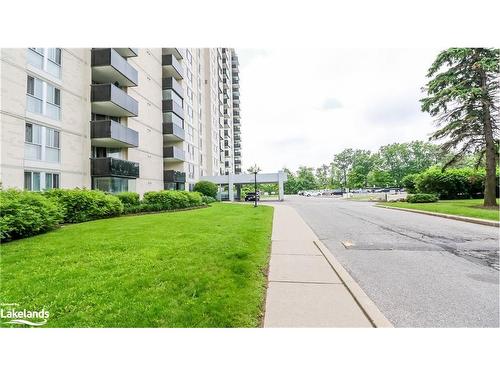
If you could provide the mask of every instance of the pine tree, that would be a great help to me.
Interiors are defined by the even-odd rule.
[[[445,168],[471,153],[480,153],[478,164],[485,158],[486,172],[484,195],[484,206],[496,206],[496,180],[495,171],[498,164],[498,127],[499,105],[498,101],[500,60],[500,49],[474,48],[450,48],[440,53],[430,68],[427,75],[430,80],[424,89],[428,97],[421,99],[422,110],[436,118],[436,123],[439,129],[431,135],[431,139],[445,141],[442,146],[444,152],[453,152],[454,156],[445,166]]]

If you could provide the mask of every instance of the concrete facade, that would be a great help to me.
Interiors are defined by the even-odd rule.
[[[148,49],[116,48],[82,49],[28,48],[26,49],[1,49],[0,144],[0,180],[3,187],[37,190],[53,187],[70,188],[95,188],[111,192],[134,191],[141,193],[166,189],[191,190],[196,182],[205,176],[236,172],[233,153],[228,168],[224,154],[224,112],[223,50],[230,62],[235,55],[234,50],[225,48],[195,49],[165,48]],[[233,135],[232,118],[226,124]],[[228,96],[231,107],[233,96]]]

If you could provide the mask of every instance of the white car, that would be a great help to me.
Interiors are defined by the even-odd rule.
[[[310,197],[313,196],[321,196],[321,192],[317,191],[306,191],[305,193],[304,191],[304,196]]]

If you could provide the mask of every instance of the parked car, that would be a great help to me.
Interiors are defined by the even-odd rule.
[[[313,196],[321,196],[321,192],[317,191],[306,191],[304,194],[304,196],[310,197]]]
[[[255,192],[248,192],[245,197],[245,201],[255,201],[255,200],[257,196],[257,201],[261,200],[260,199],[260,193],[259,195],[258,191],[256,195]]]

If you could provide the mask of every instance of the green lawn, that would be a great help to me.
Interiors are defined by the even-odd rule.
[[[434,203],[411,203],[403,202],[381,203],[381,205],[386,206],[406,208],[434,212],[470,217],[499,221],[500,217],[498,208],[494,209],[488,209],[482,208],[483,200],[481,199],[468,199],[466,200],[445,200]]]
[[[255,327],[260,325],[266,284],[265,270],[268,264],[272,222],[272,207],[214,203],[210,208],[180,212],[121,217],[66,226],[46,234],[1,245],[1,280],[0,303],[19,303],[18,309],[37,310],[44,308],[51,313],[46,327]]]

